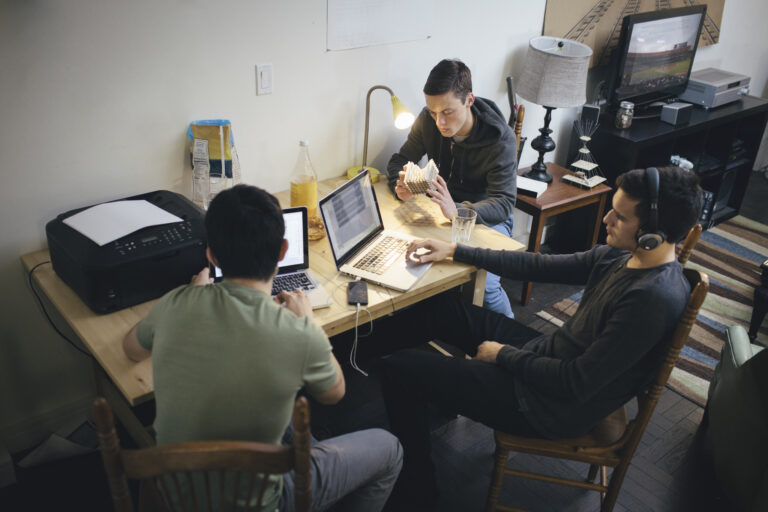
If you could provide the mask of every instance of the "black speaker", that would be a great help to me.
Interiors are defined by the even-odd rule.
[[[661,121],[675,126],[690,123],[691,114],[693,111],[693,105],[689,103],[676,102],[669,104],[663,105],[660,116]]]

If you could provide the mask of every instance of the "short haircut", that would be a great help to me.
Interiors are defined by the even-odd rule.
[[[674,243],[682,241],[700,217],[702,205],[702,191],[699,185],[699,177],[693,172],[678,167],[671,166],[658,168],[659,178],[658,228],[665,234],[667,241]],[[634,200],[639,200],[635,212],[641,223],[641,227],[645,226],[649,219],[649,203],[650,195],[644,169],[634,169],[619,176],[616,181],[617,187]]]
[[[225,277],[247,278],[265,280],[272,276],[276,268],[285,230],[282,211],[276,198],[264,190],[257,187],[242,184],[218,193],[210,204],[205,217],[208,245]]]
[[[424,94],[431,96],[441,95],[451,91],[464,103],[468,94],[472,92],[472,84],[471,73],[469,69],[464,63],[457,59],[444,59],[432,68],[423,89]]]

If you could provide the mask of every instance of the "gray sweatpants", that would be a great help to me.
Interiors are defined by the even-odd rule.
[[[313,443],[311,450],[311,471],[312,511],[322,512],[332,506],[336,506],[335,510],[355,512],[379,512],[384,506],[401,470],[403,454],[402,448],[396,437],[383,429],[370,429],[355,432]],[[279,506],[279,512],[294,512],[294,487],[293,472],[284,475],[283,490]],[[286,432],[286,437],[290,436],[290,432]]]

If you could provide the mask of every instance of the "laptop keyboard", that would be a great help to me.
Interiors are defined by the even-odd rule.
[[[272,297],[283,291],[288,291],[292,292],[298,289],[305,291],[310,291],[316,287],[304,272],[294,272],[296,273],[284,274],[279,274],[275,276],[272,288]]]
[[[409,241],[391,236],[383,236],[354,266],[355,268],[380,275],[384,273],[406,250],[409,244]]]

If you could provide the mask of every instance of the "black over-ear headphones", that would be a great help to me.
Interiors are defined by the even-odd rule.
[[[660,246],[666,239],[665,234],[659,230],[658,221],[659,180],[659,171],[654,167],[650,167],[645,170],[645,177],[648,188],[649,198],[649,213],[647,223],[639,229],[636,235],[636,241],[639,247],[645,250],[652,250]]]

